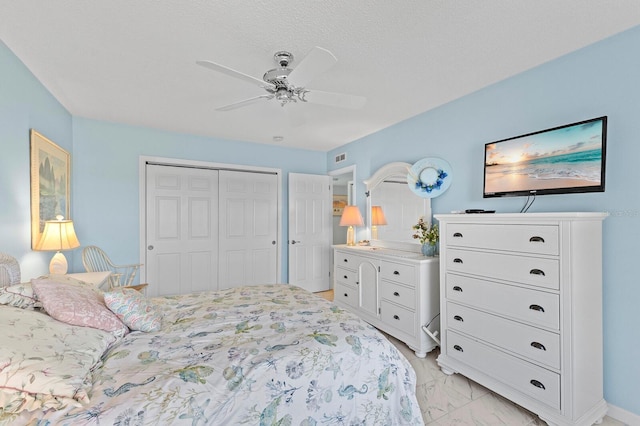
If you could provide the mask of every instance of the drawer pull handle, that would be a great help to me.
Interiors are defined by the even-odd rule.
[[[396,275],[400,275],[399,271],[394,271],[393,274]]]
[[[394,315],[393,317],[395,320],[399,320],[399,316],[398,315]]]
[[[544,243],[545,241],[543,237],[537,236],[533,236],[528,240],[531,242],[540,242]]]
[[[348,294],[346,293],[344,293],[344,297],[348,297]]]
[[[531,342],[531,346],[537,349],[541,350],[546,351],[546,347],[542,344],[534,341],[535,342]]]
[[[400,295],[397,291],[393,293],[394,296],[399,297]]]
[[[356,281],[356,285],[359,285],[359,281]]]
[[[453,347],[456,351],[463,352],[463,348],[462,347],[458,345],[454,345]]]
[[[534,310],[540,312],[545,312],[544,308],[539,305],[535,304],[533,304],[529,306],[530,311],[531,310]]]
[[[455,315],[454,318],[454,320],[462,322],[464,322],[464,320],[461,316],[457,315]]]
[[[455,232],[453,235],[454,238],[462,238],[463,236],[463,234],[459,232]]]
[[[530,271],[530,275],[534,275],[545,276],[545,272],[539,269],[533,269],[531,270]]]
[[[348,276],[346,275],[342,276],[345,278],[343,279],[348,279]]]
[[[463,263],[462,259],[458,258],[455,258],[453,261],[453,263],[456,263],[463,264]]]
[[[459,286],[454,286],[453,289],[453,291],[459,292],[463,292],[463,289]]]
[[[530,380],[530,382],[533,386],[534,386],[541,389],[545,390],[546,389],[544,385],[540,382],[534,379]]]
[[[344,258],[343,261],[343,262],[348,263],[348,259]]]

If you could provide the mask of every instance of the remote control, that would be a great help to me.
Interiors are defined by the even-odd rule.
[[[466,213],[470,214],[485,213],[495,213],[495,210],[474,209],[466,209],[465,212]]]

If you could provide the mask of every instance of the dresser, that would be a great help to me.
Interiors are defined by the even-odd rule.
[[[439,261],[437,257],[425,258],[421,253],[380,247],[351,247],[342,245],[334,247],[334,303],[351,311],[370,324],[407,344],[419,358],[424,356],[438,345],[430,335],[436,336],[439,331]]]
[[[441,241],[440,262],[442,348],[437,363],[446,374],[460,373],[535,413],[550,425],[591,425],[601,420],[608,409],[603,397],[602,296],[602,223],[606,213],[526,213],[522,214],[447,214],[434,216],[439,220]]]

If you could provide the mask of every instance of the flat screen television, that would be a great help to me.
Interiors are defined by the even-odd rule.
[[[485,144],[484,177],[483,198],[555,194],[595,192],[605,192],[605,173],[607,117],[603,116]]]

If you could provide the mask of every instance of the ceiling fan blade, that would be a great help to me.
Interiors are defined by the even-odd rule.
[[[197,64],[210,69],[250,83],[264,88],[265,87],[273,88],[275,86],[262,80],[240,72],[222,65],[209,61],[205,60],[201,60],[195,62]]]
[[[309,90],[303,94],[303,100],[311,103],[335,107],[351,109],[357,109],[362,108],[365,104],[367,99],[362,96],[313,90]]]
[[[323,48],[316,46],[298,63],[288,77],[288,81],[297,87],[304,87],[317,76],[331,68],[337,62],[337,58],[329,51]]]
[[[254,97],[230,104],[220,107],[216,108],[217,111],[227,111],[235,109],[249,105],[258,101],[262,99],[268,99],[266,100],[272,99],[275,95],[259,95],[261,96]]]

